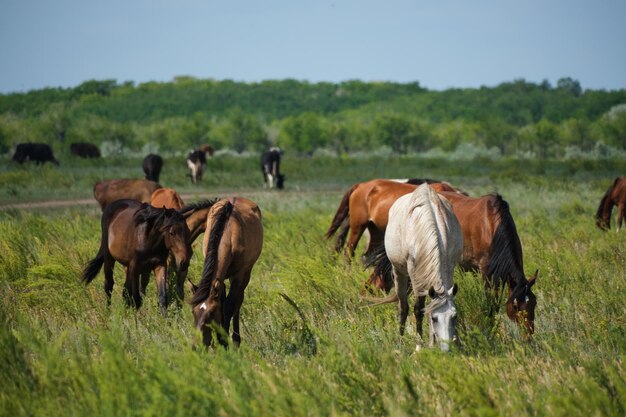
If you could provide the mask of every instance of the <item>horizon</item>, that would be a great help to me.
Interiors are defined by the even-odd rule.
[[[620,21],[626,13],[626,1],[610,0],[598,4],[585,0],[557,0],[549,3],[533,0],[520,3],[509,0],[476,0],[470,4],[453,0],[443,0],[435,4],[412,0],[392,0],[384,4],[371,0],[338,0],[315,4],[286,0],[272,0],[261,4],[248,0],[240,0],[227,4],[197,0],[183,0],[174,6],[163,0],[110,1],[106,3],[86,4],[78,0],[60,0],[53,2],[6,0],[0,7],[0,50],[4,59],[0,74],[0,94],[22,93],[49,88],[73,88],[90,80],[114,80],[121,84],[129,81],[136,85],[152,82],[167,83],[178,77],[235,81],[246,83],[291,79],[309,83],[350,81],[407,83],[418,82],[421,87],[431,91],[491,87],[521,79],[538,84],[546,80],[554,87],[560,78],[570,78],[579,82],[583,90],[621,90],[626,88],[626,26]]]

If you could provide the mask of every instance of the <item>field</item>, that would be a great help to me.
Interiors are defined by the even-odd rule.
[[[263,191],[257,160],[238,158],[213,159],[202,185],[189,185],[183,161],[166,161],[161,183],[177,188],[190,202],[203,198],[236,194],[256,200],[264,213],[265,243],[242,307],[242,346],[238,349],[193,349],[200,341],[189,306],[171,307],[166,318],[160,315],[153,281],[141,311],[125,309],[121,294],[122,268],[117,267],[112,307],[106,307],[101,274],[86,288],[79,280],[82,265],[97,253],[101,213],[95,203],[52,208],[0,209],[0,414],[8,416],[346,416],[350,415],[437,416],[624,416],[626,412],[626,231],[604,233],[595,228],[593,216],[602,195],[616,175],[626,175],[626,161],[555,161],[495,160],[452,161],[419,158],[305,159],[284,157],[285,191]],[[403,338],[398,335],[395,305],[366,307],[359,297],[368,273],[356,262],[349,266],[323,237],[344,191],[353,183],[379,177],[427,177],[445,179],[475,196],[497,191],[509,202],[523,244],[526,275],[540,270],[535,290],[538,300],[535,338],[527,343],[502,311],[490,325],[484,317],[485,303],[480,277],[456,272],[461,348],[447,354],[431,348],[415,353],[416,336],[412,324]],[[67,158],[59,167],[16,166],[4,161],[0,167],[0,205],[57,199],[90,199],[93,182],[104,178],[141,176],[140,160],[73,161]],[[200,246],[196,246],[189,275],[197,283],[202,267]]]

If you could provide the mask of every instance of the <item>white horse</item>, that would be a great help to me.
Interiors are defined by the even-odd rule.
[[[422,337],[422,321],[424,314],[428,315],[430,322],[430,347],[438,343],[441,350],[448,351],[450,342],[455,341],[456,310],[454,300],[457,288],[453,281],[455,267],[461,259],[463,247],[463,240],[461,227],[448,200],[441,196],[424,183],[413,192],[399,198],[389,209],[389,222],[385,233],[384,246],[388,260],[391,264],[396,292],[376,304],[398,301],[399,310],[400,334],[404,334],[405,326],[409,310],[408,297],[408,285],[410,280],[416,299],[414,307],[418,334]],[[432,299],[429,305],[424,309],[426,294]],[[417,350],[421,347],[418,341]]]

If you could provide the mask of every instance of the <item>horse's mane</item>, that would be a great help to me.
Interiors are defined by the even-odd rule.
[[[217,267],[218,251],[222,236],[227,222],[230,217],[234,207],[233,203],[227,200],[220,210],[215,216],[215,221],[211,229],[201,280],[190,302],[191,305],[196,306],[205,300],[210,294]]]
[[[446,207],[436,192],[426,185],[422,185],[411,194],[408,201],[410,206],[407,228],[412,231],[410,247],[420,249],[416,253],[416,259],[415,272],[419,274],[419,278],[414,283],[414,291],[421,293],[427,292],[432,286],[439,293],[453,286],[453,274],[446,273],[448,259],[446,257],[450,245],[460,245],[456,242],[450,240],[447,231],[452,227],[456,227],[459,235],[460,231],[458,222],[454,223],[449,221],[448,211],[451,215],[451,209]],[[460,250],[456,251],[460,254]]]
[[[426,183],[429,184],[442,182],[443,181],[433,179],[425,178],[410,178],[405,181],[406,184],[419,185]]]
[[[496,214],[499,219],[499,223],[493,238],[487,268],[486,275],[496,284],[504,284],[508,277],[512,277],[516,282],[516,286],[526,282],[523,269],[523,257],[521,243],[507,202],[497,193],[491,195]]]
[[[189,204],[184,207],[177,212],[181,214],[182,215],[183,215],[190,211],[194,211],[198,210],[212,207],[218,200],[219,202],[219,198],[214,198],[216,199],[209,200],[207,199],[199,201],[198,202]]]
[[[148,223],[149,228],[153,229],[159,227],[168,227],[177,222],[185,221],[181,214],[174,209],[157,208],[152,206],[148,203],[142,203],[141,207],[133,216],[135,224],[136,225],[143,223]]]

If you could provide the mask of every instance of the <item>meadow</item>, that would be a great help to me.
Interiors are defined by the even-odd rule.
[[[191,186],[183,160],[166,160],[160,183],[177,188],[189,201],[238,194],[256,200],[263,212],[265,243],[248,288],[242,310],[242,343],[240,348],[193,349],[201,342],[188,305],[170,307],[167,317],[160,315],[153,279],[140,311],[126,309],[121,294],[123,270],[117,266],[112,306],[106,306],[101,273],[87,288],[79,281],[82,266],[96,254],[99,245],[100,210],[96,203],[53,208],[0,209],[0,414],[8,416],[384,416],[622,416],[626,414],[626,231],[603,233],[595,227],[593,216],[601,197],[615,176],[626,174],[626,160],[544,161],[510,159],[457,161],[411,157],[363,158],[299,158],[285,156],[282,167],[287,179],[285,191],[264,191],[257,159],[235,158],[212,159],[202,185]],[[353,183],[374,178],[424,177],[444,179],[475,196],[497,191],[509,202],[523,246],[526,275],[540,270],[534,289],[538,300],[535,337],[526,342],[502,310],[493,323],[487,323],[481,277],[457,271],[460,347],[447,355],[434,348],[415,352],[416,337],[412,318],[406,335],[399,337],[395,305],[368,307],[360,299],[368,273],[356,261],[348,265],[323,236],[345,190]],[[55,199],[90,199],[93,182],[106,178],[142,176],[140,159],[67,160],[58,167],[19,166],[3,161],[0,167],[0,205]],[[198,244],[188,274],[197,283],[203,265]]]

